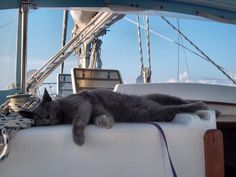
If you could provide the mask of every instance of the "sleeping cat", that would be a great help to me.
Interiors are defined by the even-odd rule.
[[[50,97],[46,89],[45,90],[41,103],[31,112],[27,111],[20,111],[19,113],[24,117],[35,119],[35,125],[37,126],[73,123],[73,127],[72,129],[74,142],[78,145],[82,145],[85,142],[84,131],[85,126],[89,123],[93,123],[100,127],[111,128],[114,122],[139,122],[164,121],[171,121],[177,113],[186,112],[194,112],[201,109],[207,109],[206,103],[200,102],[190,103],[179,98],[166,95],[156,94],[151,94],[144,96],[127,95],[107,90],[100,90],[82,91],[77,94],[73,94],[60,99],[54,100]]]

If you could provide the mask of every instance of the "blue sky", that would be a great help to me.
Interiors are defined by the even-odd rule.
[[[225,24],[209,21],[186,19],[180,19],[180,30],[194,42],[217,63],[236,74],[236,25]],[[134,83],[140,72],[140,67],[137,37],[137,31],[136,26],[123,19],[109,28],[109,32],[101,38],[103,40],[102,53],[103,68],[119,69],[125,83]],[[27,70],[37,68],[43,65],[61,46],[62,10],[41,9],[31,11],[29,16],[28,45],[28,62]],[[151,39],[152,77],[152,82],[157,82],[176,81],[178,67],[177,63],[178,53],[178,47],[175,45],[151,33]],[[0,11],[0,60],[10,66],[14,66],[15,50],[15,38],[17,22],[17,10]],[[196,56],[186,51],[186,56],[192,81],[197,82],[205,82],[230,83],[223,74],[210,64]],[[177,33],[171,28],[158,16],[150,16],[150,29],[151,29],[171,39],[177,41],[178,37]],[[189,80],[183,49],[180,47],[180,72],[183,83]],[[72,56],[65,62],[65,72],[70,73],[70,68],[76,65],[76,58]],[[0,68],[0,73],[5,72],[14,81],[14,71],[2,65]],[[142,29],[142,39],[145,64],[147,65],[147,56],[145,36],[145,31]],[[69,39],[73,23],[69,15],[69,21],[67,39]],[[0,89],[6,85],[6,78],[0,76]],[[47,81],[57,80],[55,72]],[[129,19],[136,20],[136,15],[126,15]],[[168,18],[172,23],[176,25],[176,18]],[[192,49],[193,49],[185,40],[183,44]],[[13,22],[5,26],[4,25],[11,21]],[[143,17],[141,17],[141,23],[143,23]]]

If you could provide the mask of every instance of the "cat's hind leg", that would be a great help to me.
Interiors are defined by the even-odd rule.
[[[93,121],[96,125],[100,127],[109,129],[113,126],[114,120],[113,116],[102,106],[100,104],[99,106],[95,106],[93,109]]]
[[[195,103],[191,103],[182,105],[177,105],[163,106],[154,111],[154,115],[153,116],[152,121],[161,121],[165,122],[172,121],[176,114],[181,113],[191,113],[195,112],[199,110],[204,110],[208,109],[206,104],[202,102],[193,102]]]

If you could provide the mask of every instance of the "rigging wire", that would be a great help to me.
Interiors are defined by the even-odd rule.
[[[191,53],[205,60],[206,60],[208,59],[194,51],[179,43],[178,42],[171,39],[151,29],[148,30],[153,34],[162,38],[165,40],[166,40],[177,45],[178,45],[187,50]],[[124,17],[125,20],[135,25],[137,25],[137,23],[131,19],[126,17]],[[139,26],[143,29],[144,29],[146,28],[142,25]]]
[[[9,21],[4,24],[0,25],[0,30],[5,27],[13,23],[17,20],[18,20],[18,14],[15,18]],[[36,9],[34,9],[34,10],[29,12],[29,14],[33,13]]]
[[[8,22],[0,26],[0,30],[1,29],[13,23],[17,20],[17,16],[15,19]]]
[[[202,55],[190,49],[182,44],[178,43],[178,42],[171,39],[151,29],[149,31],[155,35],[160,37],[170,42],[180,46],[191,53],[209,62],[209,60],[206,56],[202,56]],[[217,65],[218,67],[216,68],[220,68],[221,72],[222,72],[235,84],[236,84],[236,80],[235,82],[230,76],[228,77],[228,74],[221,70],[226,70],[224,71],[228,72],[230,71],[221,66]],[[131,19],[126,17],[124,17],[125,20],[135,25],[137,25],[137,23]],[[146,28],[142,25],[139,26],[143,29],[144,29]]]
[[[187,67],[187,71],[190,83],[192,82],[191,79],[191,77],[188,63],[185,50],[186,49],[182,48],[183,50],[184,57],[186,66]],[[180,38],[181,42],[181,44],[184,45],[183,43],[183,39],[181,35],[179,33],[178,36],[178,43]],[[181,20],[177,19],[177,24],[179,31],[180,29],[180,21]],[[179,44],[178,46],[178,51],[179,49]]]
[[[177,78],[178,84],[180,79],[179,80],[180,75],[179,77],[180,72],[179,74],[180,66],[180,60],[179,62],[180,58],[180,51],[179,53],[180,46],[178,45],[178,53],[177,57],[178,63],[177,74]],[[175,19],[177,20],[177,25],[179,30],[179,19]],[[179,44],[180,39],[180,35],[178,33],[178,42]]]
[[[186,52],[184,48],[182,48],[183,50],[185,61],[186,65],[189,78],[191,84],[191,81],[192,83],[190,71],[187,59],[186,54]],[[180,40],[181,38],[181,43],[183,46],[183,39],[181,35]]]
[[[168,24],[177,32],[186,40],[199,52],[202,54],[200,55],[203,55],[205,59],[206,60],[212,64],[217,68],[229,79],[235,84],[236,84],[236,81],[228,74],[227,74],[225,69],[221,66],[217,64],[207,55],[198,47],[179,30],[171,23],[170,24],[170,20],[169,22],[165,17],[161,16],[162,19]]]

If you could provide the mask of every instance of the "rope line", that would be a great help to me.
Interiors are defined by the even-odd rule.
[[[150,45],[150,41],[149,26],[149,17],[150,16],[146,15],[146,40],[147,46],[148,60],[148,67],[151,71],[151,54]]]
[[[137,25],[138,39],[139,52],[141,65],[141,69],[142,71],[144,67],[143,60],[143,55],[142,46],[141,37],[140,22],[139,15],[137,15],[137,24],[135,25]]]
[[[1,106],[0,113],[0,150],[0,163],[7,158],[7,157],[9,153],[9,143],[10,141],[14,136],[18,130],[31,127],[34,123],[34,122],[32,119],[24,118],[23,117],[19,115],[19,113],[11,109],[7,101],[7,103]],[[31,97],[30,100],[25,103],[22,107],[18,108],[18,111],[23,110],[27,110],[31,111],[32,110],[39,104],[40,100],[39,98],[35,97]],[[8,108],[9,115],[4,115],[4,109],[6,109]]]
[[[139,15],[137,15],[137,23],[135,23],[137,27],[138,35],[138,41],[139,51],[141,66],[141,75],[144,82],[145,83],[149,83],[151,79],[151,62],[150,47],[150,43],[149,26],[149,20],[147,15],[146,18],[146,41],[147,45],[148,59],[148,67],[144,67],[143,55],[142,46],[141,32],[140,27],[141,27],[140,22]]]

